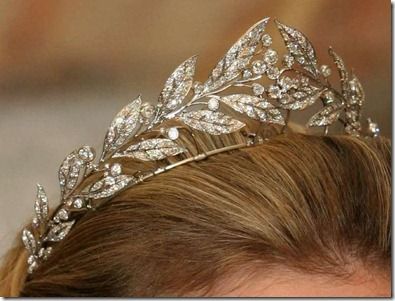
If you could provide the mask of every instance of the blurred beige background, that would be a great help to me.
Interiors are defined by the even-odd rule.
[[[368,99],[364,112],[379,122],[384,135],[391,136],[391,69],[390,2],[367,0],[149,0],[85,0],[81,1],[67,0],[2,0],[0,4],[0,175],[0,256],[8,248],[18,229],[32,217],[36,182],[43,184],[54,205],[58,203],[57,168],[63,158],[76,147],[86,144],[99,148],[109,122],[119,109],[140,92],[145,100],[155,100],[166,78],[179,63],[194,54],[199,54],[196,79],[203,80],[218,60],[246,29],[265,16],[271,16],[299,29],[307,35],[316,47],[321,63],[331,63],[326,51],[329,44],[342,55],[347,65],[355,68],[356,73],[364,85]]]

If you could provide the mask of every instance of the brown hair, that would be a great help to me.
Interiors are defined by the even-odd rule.
[[[384,138],[373,139],[344,136],[318,136],[290,133],[272,138],[262,145],[212,156],[206,160],[185,165],[155,177],[120,194],[95,212],[90,212],[78,221],[66,239],[57,245],[49,259],[31,276],[26,278],[26,253],[20,243],[10,252],[0,273],[0,293],[4,296],[164,296],[190,295],[201,296],[209,293],[217,279],[233,268],[250,264],[264,267],[269,274],[271,267],[284,266],[312,273],[322,273],[343,276],[351,272],[346,268],[351,261],[357,260],[368,266],[390,269],[390,232],[391,160],[390,141]],[[208,145],[215,142],[206,137],[204,143]]]

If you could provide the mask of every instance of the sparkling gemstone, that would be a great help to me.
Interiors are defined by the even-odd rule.
[[[267,47],[271,46],[272,42],[272,39],[270,35],[268,34],[264,34],[261,39],[263,46]]]
[[[288,104],[291,100],[291,96],[288,94],[283,94],[279,100],[280,103],[284,104]]]
[[[88,146],[83,146],[85,147],[80,148],[78,152],[78,155],[82,160],[87,161],[92,161],[94,158],[94,152],[92,148]]]
[[[251,117],[251,118],[255,116],[255,112],[254,107],[249,105],[249,106],[246,107],[246,110],[247,116]]]
[[[369,119],[369,125],[368,129],[370,134],[374,137],[377,137],[379,135],[380,131],[379,127],[377,123],[371,122]]]
[[[36,257],[33,255],[31,255],[29,256],[27,261],[29,265],[33,264],[36,260]]]
[[[295,87],[294,85],[294,81],[290,78],[286,76],[282,78],[279,81],[280,86],[285,90],[287,91],[288,90],[293,87]]]
[[[299,56],[298,58],[297,56],[297,62],[301,64],[304,64],[305,62],[305,58],[303,56]]]
[[[114,185],[116,181],[115,180],[113,177],[107,177],[103,179],[105,180],[104,181],[106,185],[110,186]]]
[[[244,70],[242,76],[245,80],[246,79],[251,78],[253,74],[252,73],[250,70]]]
[[[322,65],[320,68],[321,74],[325,77],[329,77],[331,74],[331,69],[330,67],[326,65]]]
[[[357,97],[354,95],[356,94],[352,95],[351,96],[349,99],[349,103],[352,105],[358,104],[359,101],[358,97]]]
[[[76,198],[73,203],[73,207],[77,209],[81,209],[83,205],[83,200],[80,198]]]
[[[291,68],[294,62],[294,58],[293,56],[289,54],[285,54],[283,58],[283,65],[288,68]]]
[[[305,86],[309,85],[309,79],[307,77],[303,76],[304,77],[301,77],[300,81],[303,86]]]
[[[39,220],[37,218],[33,218],[32,222],[32,226],[35,228],[38,228],[40,223],[39,224]]]
[[[179,101],[177,99],[173,99],[169,101],[166,105],[167,108],[170,109],[174,109],[179,105]]]
[[[32,274],[30,273],[32,273],[37,269],[38,265],[36,261],[33,262],[33,263],[29,265],[28,269],[28,273]]]
[[[272,67],[268,69],[266,73],[268,78],[273,80],[277,79],[280,75],[280,70],[276,67]]]
[[[124,118],[122,117],[117,117],[114,121],[115,124],[119,125],[123,123],[124,122]]]
[[[196,81],[193,86],[193,87],[195,94],[201,94],[203,92],[204,88],[204,87],[200,82]]]
[[[176,140],[179,136],[179,132],[177,128],[176,127],[172,127],[168,129],[167,134],[168,138],[172,140]]]
[[[354,121],[358,118],[358,114],[357,112],[353,110],[354,111],[347,111],[345,115],[346,115],[346,118]]]
[[[298,49],[298,48],[297,44],[293,43],[292,43],[288,45],[289,49],[290,52],[291,50],[291,53],[296,54],[299,52]]]
[[[53,248],[49,246],[50,247],[47,247],[45,251],[46,255],[52,254],[51,253],[53,249]]]
[[[252,69],[255,74],[263,74],[266,70],[266,66],[263,61],[259,60],[257,60],[252,63]]]
[[[148,103],[144,103],[143,105],[142,103],[142,107],[140,112],[143,117],[146,118],[151,118],[154,114],[155,110],[154,106]]]
[[[218,110],[219,106],[219,102],[218,99],[214,98],[210,98],[208,102],[208,106],[209,110],[214,111]]]
[[[110,171],[111,175],[115,177],[121,174],[122,172],[122,168],[121,164],[117,163],[115,163],[111,166]]]
[[[58,215],[59,219],[64,220],[64,221],[68,219],[68,212],[64,209],[60,209],[57,214],[57,217]]]
[[[356,80],[353,80],[349,81],[349,87],[352,92],[356,93],[358,91],[358,87],[356,82],[354,81]]]
[[[45,248],[40,248],[38,255],[40,259],[41,258],[44,256]]]
[[[212,76],[215,78],[219,77],[222,73],[222,66],[217,66],[212,72]]]
[[[252,86],[253,93],[258,96],[263,94],[265,90],[265,89],[262,85],[257,83],[253,83]]]
[[[282,91],[280,87],[276,85],[271,85],[269,88],[269,96],[272,98],[280,98],[282,94]]]
[[[267,64],[272,65],[276,63],[278,59],[278,56],[276,51],[272,49],[269,49],[265,52],[264,56],[264,60]]]
[[[301,91],[296,91],[298,92],[293,93],[293,97],[298,98],[296,99],[301,99],[305,97],[306,97],[306,93]]]
[[[323,99],[325,104],[329,104],[334,102],[335,98],[334,93],[332,91],[328,91],[326,92],[325,93]]]

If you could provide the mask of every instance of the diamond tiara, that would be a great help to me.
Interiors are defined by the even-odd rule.
[[[290,112],[303,110],[320,100],[323,107],[308,120],[307,127],[323,127],[324,135],[328,133],[329,126],[339,121],[343,126],[345,134],[375,137],[379,135],[379,126],[368,118],[366,127],[362,125],[361,110],[365,97],[361,83],[353,72],[349,73],[341,57],[329,47],[329,53],[340,76],[340,90],[335,89],[330,82],[331,68],[326,65],[319,66],[314,48],[304,34],[275,20],[275,24],[286,46],[286,53],[281,57],[272,47],[272,38],[265,30],[270,18],[265,18],[254,25],[233,45],[218,63],[204,84],[193,80],[197,56],[191,57],[178,66],[167,80],[156,104],[143,102],[140,96],[127,105],[115,116],[106,134],[102,153],[98,162],[94,164],[95,152],[92,147],[83,146],[69,154],[62,163],[59,170],[61,202],[50,215],[46,193],[41,185],[37,185],[37,196],[34,206],[35,216],[30,227],[22,231],[22,240],[28,252],[28,272],[32,273],[50,254],[55,244],[65,238],[79,217],[89,210],[93,210],[118,193],[151,177],[189,162],[201,160],[216,154],[264,143],[266,138],[260,136],[258,131],[253,131],[242,121],[242,117],[263,126],[275,125],[285,130],[290,122]],[[203,152],[194,136],[198,132],[216,136],[240,132],[244,138],[243,142]],[[158,164],[148,170],[137,170],[132,173],[123,171],[119,158],[136,161],[151,161]],[[194,140],[196,147],[192,149],[182,143],[181,135],[187,135]],[[81,187],[82,180],[94,175],[96,180],[86,187]],[[181,126],[166,126],[169,120],[177,121]],[[234,93],[237,88],[243,91]]]

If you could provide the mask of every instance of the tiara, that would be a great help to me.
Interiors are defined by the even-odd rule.
[[[304,34],[275,20],[275,24],[285,45],[285,54],[281,56],[272,47],[272,36],[265,32],[270,18],[265,18],[254,25],[233,45],[215,67],[204,84],[193,80],[197,57],[193,56],[177,67],[167,80],[156,104],[145,102],[139,96],[119,112],[112,121],[106,134],[100,159],[95,163],[95,150],[89,146],[84,146],[70,153],[64,160],[58,170],[61,202],[50,215],[47,196],[42,185],[37,185],[37,195],[34,205],[35,216],[30,227],[22,230],[22,240],[28,252],[28,272],[32,273],[50,254],[54,246],[65,238],[77,220],[85,213],[98,207],[120,192],[151,177],[192,161],[198,161],[219,153],[261,144],[266,140],[246,125],[242,118],[258,123],[259,127],[275,125],[286,129],[290,121],[290,112],[303,110],[320,101],[322,107],[308,121],[306,127],[322,127],[324,135],[328,134],[328,128],[336,122],[342,124],[345,133],[353,136],[374,137],[379,136],[379,126],[369,119],[363,125],[361,111],[365,96],[361,83],[353,72],[348,72],[341,57],[329,47],[329,54],[339,74],[341,87],[337,89],[330,84],[331,68],[327,65],[318,65],[315,50]],[[227,135],[236,132],[242,133],[243,141],[236,144],[223,146],[207,151],[202,151],[195,136],[198,131],[212,136]],[[147,170],[123,171],[119,158],[134,161],[152,161],[157,164]],[[196,145],[193,149],[182,143],[182,134],[194,139]],[[81,187],[82,180],[92,176],[96,179],[86,187]],[[166,126],[169,120],[176,120],[181,126]]]

